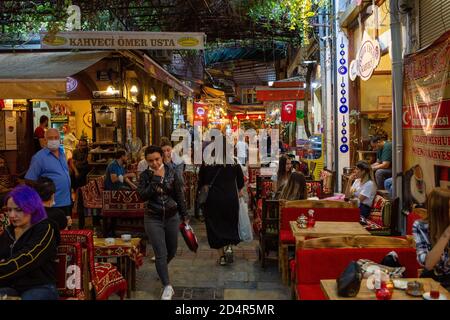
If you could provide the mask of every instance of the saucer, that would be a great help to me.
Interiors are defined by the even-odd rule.
[[[407,281],[405,280],[393,280],[394,287],[397,289],[404,290],[408,289],[407,288]]]
[[[440,293],[440,294],[438,299],[435,299],[431,298],[430,293],[431,292],[425,292],[422,297],[426,300],[448,300],[446,296],[444,295],[446,294]]]

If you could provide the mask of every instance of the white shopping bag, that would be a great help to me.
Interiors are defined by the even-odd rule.
[[[248,213],[248,208],[247,204],[244,199],[241,196],[239,199],[239,236],[242,241],[247,242],[251,242],[253,239],[253,234],[251,225]]]

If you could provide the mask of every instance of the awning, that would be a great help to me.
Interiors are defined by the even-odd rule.
[[[85,69],[111,54],[111,51],[91,51],[87,52],[44,52],[22,53],[0,53],[0,99],[58,99],[66,97],[66,84],[67,78]]]

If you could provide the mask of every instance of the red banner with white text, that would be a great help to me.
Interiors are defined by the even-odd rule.
[[[404,77],[403,92],[404,96],[403,117],[403,133],[404,155],[403,159],[404,177],[404,208],[410,209],[414,206],[426,204],[427,195],[433,188],[438,187],[450,188],[450,76],[450,32],[447,32],[432,45],[426,49],[414,54],[404,57]]]

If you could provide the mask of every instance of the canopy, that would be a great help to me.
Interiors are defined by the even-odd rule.
[[[44,52],[22,53],[0,53],[0,99],[58,99],[66,97],[66,84],[67,78],[85,69],[111,54],[111,51],[91,51],[87,52]]]

